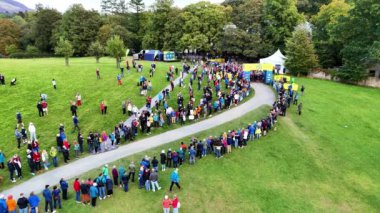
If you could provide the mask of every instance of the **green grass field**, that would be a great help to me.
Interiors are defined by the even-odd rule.
[[[297,116],[294,105],[286,118],[280,118],[276,132],[272,132],[258,142],[250,143],[246,149],[236,150],[219,160],[210,155],[196,162],[195,166],[186,165],[180,168],[182,191],[174,190],[181,202],[181,212],[378,212],[380,208],[380,173],[379,169],[380,159],[380,132],[379,125],[380,115],[375,107],[380,105],[380,90],[309,79],[299,79],[298,83],[306,85],[305,95],[301,98],[304,108],[302,116]],[[155,193],[137,189],[137,183],[130,185],[130,190],[127,194],[116,188],[114,198],[98,202],[98,207],[94,210],[89,207],[79,205],[74,203],[74,194],[70,192],[70,201],[64,203],[61,212],[161,212],[161,202],[169,187],[170,170],[160,174],[159,184],[165,189]],[[248,114],[243,118],[195,135],[199,138],[215,135],[227,130],[240,127],[265,115],[269,108],[263,107]],[[150,156],[158,155],[161,149],[178,147],[179,141],[115,162],[115,166],[121,164],[126,166],[130,160],[140,160],[146,153]],[[94,177],[101,169],[84,174],[81,178]],[[189,138],[185,138],[181,141],[188,142]]]
[[[29,169],[26,159],[26,146],[22,147],[18,151],[14,131],[17,121],[15,112],[21,112],[27,130],[29,122],[35,123],[37,136],[41,148],[49,150],[51,146],[56,146],[55,136],[58,132],[59,124],[64,124],[69,142],[76,140],[78,133],[71,133],[73,127],[69,101],[75,101],[75,96],[78,91],[82,96],[82,106],[78,108],[78,116],[82,133],[86,136],[89,131],[101,131],[106,130],[108,134],[118,122],[126,120],[127,116],[122,114],[121,101],[129,99],[140,108],[146,103],[146,96],[140,96],[137,84],[141,74],[150,79],[154,87],[149,95],[154,96],[170,83],[166,79],[166,74],[171,64],[181,69],[182,64],[178,62],[172,63],[156,62],[157,66],[153,79],[149,78],[149,70],[151,62],[145,61],[139,61],[144,67],[143,74],[138,73],[132,68],[130,73],[125,72],[122,86],[118,86],[116,77],[120,70],[116,68],[114,58],[101,58],[100,63],[96,64],[94,58],[71,58],[69,67],[64,67],[64,58],[45,58],[43,59],[24,59],[20,60],[10,59],[1,59],[0,73],[6,76],[6,86],[0,86],[0,103],[4,108],[0,113],[1,120],[0,125],[0,149],[9,157],[17,153],[22,157],[24,181],[30,177]],[[185,80],[186,88],[176,87],[169,100],[169,106],[177,107],[176,96],[180,91],[183,95],[185,105],[189,100],[188,88],[189,76]],[[49,116],[39,117],[36,105],[39,100],[40,92],[48,95]],[[8,170],[1,170],[0,176],[6,177],[4,182],[0,185],[0,189],[9,188],[10,184]],[[161,128],[152,129],[152,134],[157,134],[169,129],[178,128],[179,124],[169,126],[165,125]],[[106,100],[108,106],[107,115],[101,115],[99,105],[102,100]],[[195,103],[199,103],[199,97],[204,94],[202,90],[198,91],[196,87],[197,83],[194,81],[193,90],[194,88]],[[19,80],[15,87],[9,87],[10,80],[15,77]],[[57,80],[57,90],[53,89],[51,82],[53,78]],[[100,81],[96,77],[96,68],[100,68]],[[201,85],[205,86],[208,83],[204,79]],[[147,137],[144,135],[139,135],[137,139]],[[59,156],[60,163],[63,163],[61,154]],[[128,60],[132,66],[131,59]]]

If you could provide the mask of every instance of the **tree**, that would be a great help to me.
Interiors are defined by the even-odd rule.
[[[62,23],[59,30],[59,35],[64,37],[69,40],[72,45],[76,55],[81,56],[86,55],[88,48],[93,41],[95,41],[101,24],[100,16],[98,12],[94,10],[85,10],[81,4],[74,4],[65,12],[63,16]]]
[[[330,3],[332,1],[330,0],[298,0],[297,2],[297,6],[298,10],[300,13],[304,13],[305,15],[310,17],[311,16],[316,14],[319,12],[322,5],[326,5]]]
[[[314,68],[318,65],[318,61],[317,57],[315,53],[314,47],[310,37],[305,29],[299,28],[293,32],[293,36],[286,41],[286,46],[287,58],[285,62],[285,67],[287,67],[293,75],[300,75],[298,74],[306,75],[310,72],[312,68]]]
[[[345,81],[356,82],[367,78],[368,74],[368,70],[379,61],[372,58],[376,56],[376,50],[380,41],[380,9],[380,2],[377,0],[351,0],[355,4],[350,10],[347,16],[342,16],[338,18],[338,24],[334,29],[332,34],[334,39],[341,41],[344,45],[341,51],[342,55],[343,65],[337,74],[340,79]]]
[[[93,42],[90,46],[88,51],[88,55],[93,56],[95,56],[97,64],[98,62],[99,64],[99,60],[103,55],[104,57],[104,48],[100,43],[99,41],[97,41]]]
[[[68,66],[69,66],[69,57],[71,57],[74,53],[75,52],[72,45],[71,44],[68,40],[61,37],[57,44],[55,48],[55,53],[56,55],[60,55],[65,57],[65,65]]]
[[[296,0],[266,0],[264,4],[263,12],[264,11],[262,24],[264,35],[264,40],[269,43],[273,43],[272,44],[271,52],[277,49],[284,49],[285,45],[285,40],[291,36],[294,29],[297,25],[304,21],[304,19],[302,15],[298,13],[296,5]]]
[[[14,45],[17,49],[19,42],[20,35],[21,33],[21,29],[13,22],[9,20],[5,19],[0,19],[0,54],[6,55],[6,52],[5,47],[7,46]]]
[[[180,46],[184,49],[188,48],[201,50],[202,51],[212,51],[216,50],[217,44],[222,37],[223,28],[229,21],[228,17],[232,11],[232,7],[225,7],[220,5],[212,4],[208,2],[200,2],[198,3],[189,5],[185,7],[182,14],[181,14],[183,22],[182,31],[183,35],[180,41]]]
[[[143,36],[142,35],[141,29],[142,23],[142,14],[145,8],[145,4],[144,4],[143,0],[130,0],[130,4],[129,2],[130,7],[133,11],[132,16],[130,23],[132,27],[131,27],[130,31],[136,35],[136,39],[133,40],[133,44],[132,48],[136,50],[140,50],[141,49],[142,41],[141,41]]]
[[[330,4],[322,6],[318,14],[312,17],[313,31],[313,39],[315,46],[317,55],[319,56],[320,64],[323,68],[330,68],[342,65],[342,56],[340,52],[344,45],[340,38],[334,38],[333,34],[338,25],[338,20],[340,17],[347,16],[350,9],[350,5],[349,5],[343,0],[333,0]]]
[[[9,44],[11,45],[7,45],[5,48],[5,52],[9,55],[20,52],[20,50],[17,45],[13,44]]]
[[[117,68],[120,68],[120,61],[121,57],[125,55],[125,47],[123,42],[120,37],[120,36],[115,35],[107,41],[107,52],[108,54],[116,59],[116,64]]]
[[[60,22],[62,18],[62,17],[61,13],[54,9],[44,8],[37,8],[37,10],[35,14],[35,21],[32,27],[32,30],[33,36],[35,40],[35,46],[42,52],[52,52],[56,43],[54,37],[53,39],[53,34],[54,30],[56,27]]]

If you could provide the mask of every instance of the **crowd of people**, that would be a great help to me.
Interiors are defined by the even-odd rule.
[[[275,83],[280,86],[278,94],[278,99],[273,103],[272,107],[266,116],[259,120],[251,122],[243,127],[223,132],[218,135],[200,139],[192,137],[188,144],[181,142],[177,149],[162,150],[159,154],[159,159],[155,156],[151,157],[145,156],[137,166],[133,161],[127,166],[120,165],[119,167],[113,166],[110,173],[108,165],[104,165],[100,173],[97,177],[84,180],[75,179],[73,183],[73,187],[76,202],[85,205],[89,205],[96,207],[98,199],[102,200],[113,197],[113,192],[115,187],[119,186],[124,192],[128,192],[130,188],[130,182],[135,183],[135,175],[137,178],[137,187],[144,190],[154,192],[162,188],[158,182],[159,178],[159,172],[164,174],[167,169],[171,169],[169,192],[172,192],[174,184],[181,191],[180,181],[179,168],[187,162],[191,165],[208,155],[212,155],[219,159],[235,150],[242,149],[266,135],[272,130],[276,131],[276,124],[278,120],[278,116],[286,116],[286,109],[290,107],[287,101],[291,91],[284,88],[281,81]],[[66,180],[62,179],[51,190],[49,185],[46,185],[42,193],[45,201],[45,211],[55,212],[56,209],[62,208],[61,195],[63,200],[67,200],[68,184]],[[21,212],[29,208],[33,212],[37,212],[40,199],[32,192],[27,200],[21,192],[17,205]],[[169,212],[171,206],[174,212],[178,212],[179,204],[178,197],[174,196],[172,201],[166,194],[162,204],[164,212]],[[0,195],[0,209],[5,208],[12,212],[17,209],[12,195],[9,194],[6,201],[4,195]],[[63,127],[60,128],[61,133],[64,133]]]

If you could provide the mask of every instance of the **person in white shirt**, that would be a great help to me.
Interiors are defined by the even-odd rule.
[[[28,128],[30,135],[30,139],[31,141],[36,140],[37,140],[36,133],[36,129],[33,123],[30,123]]]

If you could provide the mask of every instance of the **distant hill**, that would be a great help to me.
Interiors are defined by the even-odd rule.
[[[0,13],[10,13],[10,14],[14,13],[23,12],[31,10],[31,9],[27,7],[21,3],[18,2],[13,0],[0,0]]]

